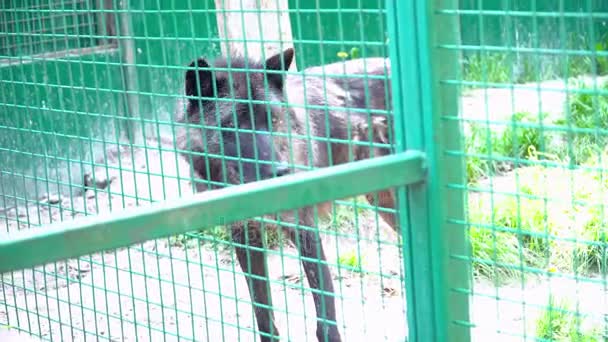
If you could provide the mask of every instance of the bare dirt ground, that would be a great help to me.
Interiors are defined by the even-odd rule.
[[[93,256],[10,274],[3,275],[4,291],[0,295],[0,323],[29,331],[46,339],[66,341],[96,340],[95,333],[114,341],[127,341],[143,339],[188,340],[254,340],[253,332],[255,325],[246,284],[239,267],[228,250],[215,249],[208,245],[198,246],[176,244],[174,240],[165,239],[107,253],[98,253]],[[363,276],[348,270],[334,268],[334,281],[338,298],[337,308],[343,336],[348,341],[384,340],[401,342],[406,334],[404,304],[399,277],[402,273],[398,247],[387,245],[395,242],[396,237],[388,227],[382,225],[379,232],[380,243],[373,243],[377,223],[371,215],[361,216],[359,238],[370,241],[357,244],[357,238],[324,237],[324,246],[330,263],[336,265],[338,256],[359,247],[364,258],[364,269],[370,273]],[[9,209],[6,214],[11,219],[6,227],[0,227],[3,232],[26,228],[28,220],[34,224],[56,222],[74,217],[131,207],[146,205],[152,199],[172,198],[192,192],[188,181],[175,179],[179,176],[189,178],[187,164],[173,154],[141,150],[121,158],[123,171],[96,169],[98,182],[104,176],[112,180],[109,187],[113,193],[125,193],[121,196],[88,190],[82,197],[64,198],[49,195],[46,203],[54,203],[55,207],[37,206]],[[289,246],[270,254],[269,261],[278,326],[283,336],[293,341],[315,340],[315,317],[314,306],[294,248]],[[72,211],[82,212],[71,216]]]
[[[0,294],[0,324],[59,341],[82,341],[105,339],[114,341],[161,340],[230,341],[240,340],[254,341],[255,322],[245,281],[230,252],[199,245],[188,248],[166,239],[75,260],[2,275],[3,290]],[[388,244],[396,241],[394,234],[383,223],[378,230],[374,217],[368,213],[360,218],[358,234],[371,241],[357,243],[357,239],[325,236],[324,245],[330,264],[336,264],[339,255],[353,248],[361,248],[366,275],[332,267],[340,329],[345,341],[404,341],[407,334],[402,263],[398,247]],[[89,190],[80,197],[47,196],[46,205],[9,209],[2,214],[9,219],[0,223],[2,233],[27,227],[27,221],[35,225],[144,205],[154,201],[191,194],[187,164],[174,154],[150,149],[107,161],[115,167],[120,160],[122,170],[96,169],[97,180],[110,179],[109,189],[126,196],[110,195],[106,192]],[[471,306],[472,335],[475,341],[512,341],[533,336],[530,324],[546,304],[549,293],[559,293],[580,299],[580,311],[600,315],[607,302],[601,282],[585,284],[566,279],[538,280],[498,287],[491,283],[479,281],[474,284]],[[290,341],[315,341],[315,317],[313,303],[294,248],[289,247],[273,252],[269,261],[277,324],[283,337]],[[484,118],[487,111],[495,120],[503,120],[511,113],[523,109],[535,112],[541,99],[545,111],[561,113],[565,97],[559,92],[512,93],[507,90],[473,91],[463,98],[463,117]],[[8,341],[8,335],[0,330],[0,340]],[[487,97],[490,109],[484,105]]]

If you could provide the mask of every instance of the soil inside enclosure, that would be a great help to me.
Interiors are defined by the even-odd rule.
[[[209,341],[255,340],[256,327],[245,279],[231,249],[226,247],[229,243],[205,243],[195,238],[173,237],[112,251],[3,275],[3,291],[0,297],[0,324],[41,335],[46,339],[69,341],[105,339],[116,341],[159,339]],[[324,234],[323,243],[332,271],[336,293],[339,327],[345,340],[354,341],[382,340],[402,341],[406,333],[405,303],[402,292],[402,263],[395,235],[384,223],[377,224],[373,214],[363,214],[340,236]],[[191,184],[182,178],[189,178],[187,164],[175,154],[150,150],[137,150],[120,158],[121,168],[95,169],[96,182],[110,179],[108,188],[89,190],[80,197],[65,198],[55,195],[46,203],[34,206],[13,208],[7,211],[6,227],[0,228],[4,232],[27,228],[29,221],[33,225],[57,222],[75,217],[120,210],[192,193]],[[269,265],[276,319],[282,336],[294,341],[315,341],[316,319],[313,301],[296,249],[289,244],[269,251]],[[360,252],[363,272],[337,267],[339,257],[356,250]],[[119,159],[110,161],[110,165],[117,166]]]

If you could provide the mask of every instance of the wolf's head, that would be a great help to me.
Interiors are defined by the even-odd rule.
[[[285,110],[283,91],[285,74],[293,60],[294,50],[290,48],[280,53],[276,54],[261,62],[236,56],[222,57],[210,63],[204,57],[191,62],[185,74],[185,93],[187,97],[184,116],[179,121],[190,123],[187,134],[181,134],[179,140],[179,148],[183,150],[204,153],[204,155],[190,155],[193,168],[201,178],[217,182],[244,183],[288,173],[287,167],[279,161],[273,141],[269,133],[272,129],[272,117]],[[223,163],[229,174],[224,173]]]

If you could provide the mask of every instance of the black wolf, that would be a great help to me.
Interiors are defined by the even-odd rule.
[[[185,75],[185,93],[188,97],[185,112],[176,120],[191,125],[178,134],[178,147],[201,182],[196,185],[199,192],[220,187],[224,184],[240,184],[301,171],[292,165],[308,168],[325,167],[390,153],[391,120],[388,115],[374,114],[370,120],[367,113],[347,113],[346,108],[386,110],[391,102],[390,79],[363,79],[365,68],[367,75],[383,76],[390,75],[390,64],[386,58],[372,58],[325,65],[325,73],[360,76],[348,79],[317,76],[285,75],[294,57],[294,51],[290,48],[263,61],[248,60],[238,56],[223,56],[211,63],[202,57],[192,62]],[[231,229],[237,257],[244,272],[256,277],[246,276],[250,294],[253,300],[258,328],[262,334],[261,341],[278,340],[279,333],[275,325],[273,311],[259,306],[272,306],[272,298],[267,289],[267,270],[264,251],[250,250],[246,246],[262,247],[260,222],[252,221],[233,223]],[[310,287],[316,290],[313,295],[318,320],[316,333],[319,341],[342,341],[337,328],[332,278],[327,264],[310,261],[302,261]],[[281,227],[305,258],[326,261],[319,235],[315,231]],[[315,210],[321,215],[329,215],[330,202],[279,214],[282,221],[313,227]],[[381,207],[394,208],[394,197],[391,191],[382,191],[377,202]],[[329,105],[343,110],[309,109],[306,105]],[[382,217],[396,230],[396,224],[393,216],[383,212]],[[321,66],[305,69],[303,73],[321,73]],[[370,147],[370,142],[385,143],[384,147]],[[367,198],[372,203],[376,203],[374,195],[368,193]],[[353,145],[354,141],[368,144]]]

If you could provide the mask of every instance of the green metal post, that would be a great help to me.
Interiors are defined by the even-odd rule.
[[[134,118],[141,116],[138,99],[136,95],[132,93],[137,90],[135,83],[137,79],[137,73],[135,69],[135,46],[132,31],[130,25],[131,21],[129,17],[130,13],[129,9],[130,5],[130,1],[121,1],[120,6],[121,11],[118,15],[119,19],[120,36],[122,36],[120,40],[122,61],[124,63],[122,76],[125,93],[125,103],[128,120],[125,120],[124,128],[126,137],[130,143],[134,143],[136,126]]]
[[[401,226],[404,243],[403,247],[405,259],[409,341],[469,341],[468,296],[470,273],[469,265],[463,260],[458,260],[454,255],[464,255],[466,248],[465,232],[463,227],[449,223],[464,219],[463,192],[448,188],[448,184],[464,184],[464,174],[462,158],[446,155],[445,150],[461,150],[459,126],[456,121],[441,120],[443,116],[458,113],[458,94],[455,89],[439,84],[442,79],[454,79],[454,73],[458,72],[458,57],[456,53],[438,48],[439,40],[453,42],[459,38],[458,23],[453,17],[439,18],[434,9],[456,9],[458,2],[454,0],[414,1],[388,0],[387,5],[394,101],[396,152],[412,149],[425,151],[428,159],[428,173],[426,182],[410,185],[407,190],[402,187],[398,193]]]
[[[47,226],[44,230],[28,229],[0,236],[0,273],[31,267],[41,264],[127,246],[137,243],[184,233],[198,229],[209,228],[272,213],[299,208],[327,201],[381,190],[401,185],[420,182],[424,176],[424,155],[418,151],[408,151],[401,153],[338,165],[261,181],[232,186],[198,194],[194,196],[156,203],[150,206],[69,220]]]

